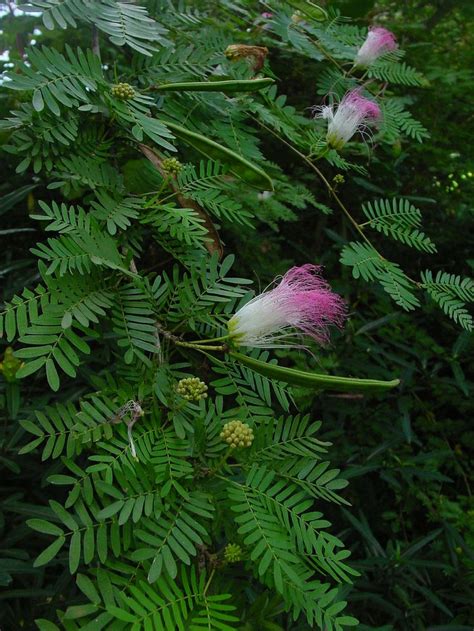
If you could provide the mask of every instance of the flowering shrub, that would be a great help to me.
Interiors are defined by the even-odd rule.
[[[320,365],[331,334],[334,345],[343,344],[344,324],[355,308],[349,295],[335,291],[339,278],[320,269],[324,252],[312,251],[262,293],[254,289],[254,280],[231,272],[248,236],[265,252],[260,232],[296,217],[303,209],[345,219],[339,242],[341,264],[351,268],[354,283],[371,282],[402,310],[413,311],[428,297],[462,328],[472,330],[472,319],[466,307],[474,292],[472,280],[426,269],[415,280],[390,258],[390,239],[421,252],[434,253],[437,247],[421,230],[421,211],[407,198],[374,198],[353,213],[337,191],[350,174],[369,181],[369,156],[405,137],[421,142],[429,133],[408,111],[409,100],[390,91],[389,85],[424,86],[424,76],[404,63],[392,33],[382,28],[362,29],[311,3],[297,10],[288,3],[275,3],[270,13],[245,0],[219,3],[189,2],[184,11],[156,2],[144,3],[32,0],[25,27],[30,39],[38,29],[41,39],[16,57],[2,84],[11,109],[1,124],[19,186],[3,197],[4,205],[28,201],[29,215],[46,234],[32,244],[26,286],[8,297],[0,318],[0,332],[14,349],[14,369],[5,385],[9,442],[40,475],[46,492],[27,505],[18,497],[10,510],[31,517],[21,527],[35,533],[35,560],[25,568],[48,587],[33,615],[39,630],[70,629],[343,629],[359,625],[347,606],[347,594],[360,573],[349,560],[352,542],[329,521],[343,504],[352,516],[347,474],[329,463],[331,444],[321,436],[321,422],[297,409],[301,388],[371,401],[372,394],[396,402],[400,381],[390,368],[375,378],[369,361],[360,374],[340,361],[336,374]],[[323,65],[313,100],[297,111],[280,92],[272,68],[272,49]],[[275,141],[307,170],[300,181],[288,179],[283,167],[266,157],[266,143]],[[308,183],[316,178],[327,195],[316,198]],[[387,254],[370,236],[385,235]],[[6,352],[2,366],[12,365],[11,351]],[[7,611],[7,624],[14,623],[14,611]],[[370,124],[372,142],[362,137]]]

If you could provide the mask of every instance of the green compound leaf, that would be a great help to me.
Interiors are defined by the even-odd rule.
[[[219,160],[229,165],[231,171],[236,175],[248,183],[264,190],[273,190],[273,184],[271,178],[261,169],[230,149],[200,134],[193,132],[174,123],[166,121],[166,125],[175,135],[178,139],[182,140],[209,158],[215,160]]]
[[[430,296],[441,308],[445,313],[466,330],[470,331],[474,330],[474,321],[467,308],[467,304],[474,302],[474,281],[470,278],[462,278],[461,276],[441,271],[437,272],[436,277],[433,276],[433,271],[426,270],[420,274],[423,282],[422,286]]]
[[[385,381],[335,376],[307,372],[295,369],[288,368],[260,361],[239,353],[231,351],[229,355],[241,363],[249,367],[260,374],[294,385],[324,390],[378,392],[392,389],[396,387],[400,384],[400,380],[396,379],[389,381]]]

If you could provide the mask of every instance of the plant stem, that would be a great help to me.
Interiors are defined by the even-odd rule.
[[[97,27],[94,23],[92,26],[92,50],[94,54],[95,55],[100,58],[100,51],[99,32]]]
[[[163,328],[163,326],[157,321],[156,326],[158,331],[167,339],[171,341],[178,346],[195,349],[196,350],[202,350],[207,351],[212,350],[219,351],[223,351],[227,350],[225,345],[209,345],[199,342],[201,341],[193,342],[187,342],[181,339],[172,333]]]
[[[230,338],[230,335],[226,335],[218,337],[202,340],[196,340],[189,343],[196,344],[194,343],[201,344],[208,344],[208,343],[224,341]]]
[[[176,345],[188,348],[192,348],[198,350],[202,349],[205,350],[226,351],[226,347],[223,345],[218,345],[212,346],[208,345],[182,341],[183,340],[173,340]]]
[[[211,583],[215,573],[215,568],[213,568],[210,575],[208,580],[204,588],[203,595],[205,596]]]
[[[233,452],[233,450],[229,447],[222,457],[212,469],[213,476],[214,475],[221,469],[221,468],[226,462],[229,457]],[[222,476],[218,476],[216,477],[222,478]]]

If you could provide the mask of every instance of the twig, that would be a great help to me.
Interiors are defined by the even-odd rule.
[[[301,158],[318,176],[328,189],[328,191],[336,203],[343,212],[361,238],[374,250],[381,261],[386,261],[385,257],[377,250],[365,233],[363,229],[364,224],[360,225],[352,216],[330,183],[318,167],[305,155],[288,142],[273,130],[257,119],[255,119],[263,128],[272,134]],[[421,286],[419,282],[405,275],[408,280],[418,288]]]
[[[301,158],[311,169],[315,171],[318,176],[323,182],[327,188],[330,194],[336,202],[361,237],[372,247],[374,247],[367,237],[364,232],[345,206],[328,180],[320,170],[306,155],[301,152],[279,135],[275,133],[272,129],[268,127],[262,122],[258,121],[260,125],[275,136]],[[385,258],[379,254],[380,258]]]
[[[92,26],[92,50],[95,56],[96,55],[100,60],[100,51],[99,32],[97,27],[94,23]]]
[[[203,596],[205,596],[211,583],[215,573],[215,568],[213,568],[210,575],[208,580],[206,584],[203,592]]]

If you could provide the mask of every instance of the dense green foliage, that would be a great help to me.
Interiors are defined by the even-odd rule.
[[[325,2],[184,1],[34,0],[21,12],[11,3],[1,18],[3,48],[8,52],[2,84],[1,161],[6,178],[0,189],[2,306],[0,314],[0,415],[2,419],[0,521],[1,629],[287,630],[396,629],[469,631],[474,623],[474,502],[472,498],[474,433],[470,425],[472,299],[469,198],[472,189],[472,136],[467,131],[473,55],[469,31],[474,11],[470,2],[341,0]],[[226,346],[227,323],[232,314],[277,275],[306,262],[324,265],[324,275],[350,305],[348,323],[327,348],[261,350]],[[356,88],[380,105],[383,119],[369,140],[356,135],[340,152],[326,145],[326,122],[311,109]],[[351,66],[371,22],[394,30],[401,47],[361,71]]]

